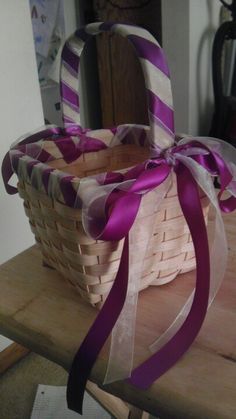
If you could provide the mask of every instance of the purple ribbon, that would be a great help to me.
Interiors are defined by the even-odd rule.
[[[193,241],[197,263],[197,269],[196,288],[193,303],[190,311],[183,325],[173,337],[161,349],[133,371],[131,377],[127,380],[132,384],[143,389],[147,388],[157,379],[176,363],[181,356],[185,353],[192,343],[197,335],[200,329],[206,314],[208,304],[210,271],[209,252],[206,227],[205,224],[197,185],[189,170],[183,164],[179,163],[176,168],[178,194],[181,207],[190,230]]]
[[[232,175],[224,159],[216,152],[199,142],[194,140],[187,143],[175,146],[163,151],[156,151],[156,156],[152,153],[152,158],[124,173],[106,173],[104,184],[121,183],[129,180],[133,180],[127,190],[117,188],[112,190],[106,201],[106,225],[97,218],[97,202],[89,207],[89,231],[93,237],[108,241],[117,241],[125,237],[119,269],[113,285],[104,305],[90,329],[75,356],[70,370],[67,389],[67,397],[68,407],[77,412],[82,413],[83,396],[87,380],[99,353],[113,328],[125,303],[127,290],[129,271],[128,261],[129,253],[128,234],[135,220],[141,201],[143,193],[147,193],[162,184],[174,168],[177,178],[178,197],[192,237],[196,256],[197,271],[195,292],[191,309],[183,324],[164,346],[148,359],[132,371],[131,377],[126,381],[140,388],[146,389],[159,377],[178,361],[191,345],[198,333],[206,314],[209,295],[209,281],[210,275],[209,254],[207,234],[196,182],[190,171],[178,158],[178,154],[188,155],[212,175],[219,177],[221,187],[218,197],[220,207],[223,212],[232,212],[236,207],[236,198],[232,196],[224,200],[221,199],[223,193],[232,180]],[[18,144],[16,148],[24,154],[27,150],[26,145],[41,140],[48,140],[55,141],[62,154],[67,161],[73,161],[79,153],[94,151],[107,147],[101,140],[87,137],[88,130],[83,130],[78,126],[69,126],[63,129],[56,127],[50,128],[29,136]],[[7,184],[12,174],[9,154],[6,154],[2,167],[3,178],[7,191],[12,194],[17,190]],[[71,179],[63,178],[62,190],[68,205],[73,206],[74,199],[67,184]],[[80,140],[78,149],[73,148],[72,153],[68,141],[71,136],[78,136]],[[43,182],[47,183],[47,179],[53,169],[49,169],[43,173]],[[40,153],[40,160],[48,161],[48,155]],[[35,159],[32,164],[38,163]]]
[[[79,158],[82,154],[101,150],[107,148],[106,144],[102,141],[93,137],[89,137],[88,133],[91,129],[83,129],[78,125],[74,124],[63,128],[57,126],[45,129],[28,136],[14,146],[13,149],[17,149],[23,153],[27,153],[27,145],[37,143],[42,140],[54,141],[61,153],[65,161],[69,163]],[[2,176],[7,193],[12,195],[17,193],[17,189],[9,184],[9,181],[13,174],[13,169],[11,164],[10,151],[5,156],[2,163]],[[46,150],[41,149],[37,159],[42,162],[47,162],[53,159],[51,156]],[[72,141],[69,141],[72,136],[77,136],[80,140],[77,144]]]
[[[196,141],[191,141],[190,143],[172,148],[145,163],[127,172],[123,177],[124,181],[131,178],[137,179],[127,191],[113,191],[107,201],[107,223],[100,233],[99,240],[119,240],[125,236],[125,242],[118,272],[112,288],[104,305],[90,329],[74,358],[69,375],[67,390],[67,397],[68,407],[78,413],[82,413],[83,396],[87,380],[98,355],[118,318],[126,298],[128,275],[128,233],[135,219],[141,200],[142,192],[148,192],[162,183],[168,177],[173,165],[177,178],[178,195],[182,210],[188,224],[193,241],[196,257],[197,269],[195,293],[191,309],[185,321],[173,337],[159,350],[141,365],[134,369],[131,376],[127,381],[132,384],[142,389],[146,389],[158,378],[177,362],[192,344],[200,329],[206,314],[209,295],[210,265],[207,233],[201,206],[197,185],[189,169],[177,159],[176,153],[184,152],[194,147],[204,149],[208,153],[190,156],[201,163],[206,170],[219,176],[221,183],[221,190],[218,197],[222,210],[228,212],[236,208],[236,199],[232,197],[222,202],[220,198],[227,185],[231,182],[232,176],[225,162],[219,155]],[[96,214],[92,212],[93,223],[90,230],[92,234],[98,233],[96,219]],[[126,216],[122,217],[125,211]]]

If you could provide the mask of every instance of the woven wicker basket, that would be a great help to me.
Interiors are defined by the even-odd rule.
[[[22,170],[22,164],[29,164],[30,159],[21,160],[21,172],[16,170],[19,178],[18,191],[24,202],[24,208],[37,242],[41,247],[44,261],[56,269],[65,277],[87,302],[98,307],[102,305],[112,286],[119,264],[122,249],[123,239],[119,242],[106,242],[88,237],[83,229],[82,218],[82,210],[66,205],[61,197],[54,198],[47,193],[41,183],[39,188],[32,185],[31,178],[26,170]],[[180,207],[177,195],[175,175],[173,175],[173,182],[156,213],[152,236],[145,257],[140,289],[143,289],[150,285],[161,285],[174,279],[177,274],[189,271],[195,268],[195,258],[191,237]],[[100,173],[124,170],[146,160],[149,156],[149,147],[139,147],[135,142],[128,144],[123,137],[122,144],[102,150],[86,153],[68,163],[61,153],[54,153],[54,158],[45,164],[42,170],[47,166],[62,172],[75,176],[74,182],[79,183],[81,178]],[[67,79],[67,84],[62,84],[62,97],[67,87],[73,84],[73,73],[68,62],[72,53],[78,58],[82,48],[80,37],[83,39],[89,34],[98,32],[90,25],[81,36],[81,30],[70,42],[68,51],[64,52],[62,68],[62,77]],[[64,99],[63,103],[64,119],[67,124],[72,122],[79,124],[79,116],[78,107]],[[142,198],[142,207],[138,215],[138,221],[144,226],[150,216],[149,204],[155,197],[154,192],[150,192]],[[101,137],[107,145],[111,143],[111,130],[109,140],[106,136],[106,130],[99,132],[91,131],[96,138]],[[118,25],[114,30],[124,35],[122,31],[126,30],[125,37],[133,28],[125,25]],[[207,219],[208,207],[208,201],[202,194],[201,199],[205,219]],[[153,135],[160,133],[160,129],[151,124],[151,133],[146,136],[144,143]],[[43,143],[44,149],[53,154],[49,149],[54,144],[49,141]],[[148,81],[149,89],[151,84],[156,77],[151,76]],[[145,79],[147,83],[148,68],[145,63]],[[146,36],[147,32],[142,30],[139,35]],[[144,251],[140,244],[140,252]],[[165,148],[166,143],[160,145]]]
[[[24,200],[24,206],[26,214],[29,218],[31,228],[42,250],[43,258],[46,263],[59,271],[65,277],[87,302],[100,307],[103,303],[110,290],[118,269],[123,244],[123,240],[119,242],[108,242],[95,240],[87,236],[82,226],[82,211],[68,206],[50,197],[34,188],[28,183],[20,181],[18,185],[19,194]],[[195,258],[191,236],[178,201],[175,178],[173,183],[156,214],[152,237],[145,257],[143,274],[141,280],[140,289],[144,289],[150,285],[160,285],[172,280],[180,273],[186,272],[195,268]],[[81,156],[77,161],[69,165],[62,159],[53,161],[52,165],[69,173],[76,173],[76,168],[79,177],[86,176],[90,173],[114,170],[121,167],[121,161],[123,156],[123,163],[128,160],[132,165],[144,160],[144,150],[134,146],[129,145],[111,148]],[[155,199],[155,193],[151,192],[142,200],[142,210],[139,214],[139,221],[143,224],[148,221],[148,217],[153,215],[148,210],[150,200]],[[209,204],[207,198],[202,195],[201,200],[205,218],[207,219]],[[104,157],[107,161],[104,168]],[[86,156],[90,157],[87,161]]]

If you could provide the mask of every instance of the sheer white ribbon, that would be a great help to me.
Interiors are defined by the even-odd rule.
[[[139,223],[139,213],[130,233],[130,260],[129,285],[125,304],[114,328],[113,327],[109,359],[104,384],[130,377],[133,366],[134,342],[137,305],[140,282],[142,275],[142,267],[149,241],[152,231],[152,227],[155,214],[168,190],[170,185],[170,179],[156,189],[150,209],[153,215],[148,226],[142,227],[142,223]],[[210,262],[211,270],[211,280],[209,302],[210,306],[222,282],[226,268],[227,260],[227,244],[223,222],[211,175],[201,166],[188,156],[207,153],[200,148],[195,147],[189,149],[185,154],[175,153],[175,157],[189,168],[200,187],[209,199],[216,211],[216,215],[214,237],[211,252],[211,258]],[[150,349],[152,352],[161,348],[176,332],[185,320],[189,312],[193,298],[193,292],[174,321],[166,331],[151,345]],[[219,152],[222,157],[226,160],[232,173],[236,174],[236,167],[232,162],[232,160],[236,161],[236,150],[224,142],[203,137],[194,139],[208,146],[211,150]],[[131,181],[126,184],[107,185],[97,188],[95,180],[94,188],[90,189],[90,195],[91,199],[87,199],[83,193],[83,208],[88,208],[96,198],[102,192],[104,208],[108,194],[116,187],[123,189],[127,188]],[[236,196],[236,183],[233,179],[228,189],[232,194]],[[142,261],[140,259],[140,253],[137,251],[140,241],[142,237],[143,255]],[[178,144],[182,144],[190,142],[193,138],[182,139]],[[143,208],[145,208],[144,201],[149,194],[154,192],[149,192],[146,196],[144,195],[142,199],[143,203]],[[86,231],[86,211],[84,210],[84,225]],[[84,181],[88,187],[89,178]],[[142,212],[142,204],[139,211]],[[139,254],[137,261],[137,254]]]
[[[170,178],[153,191],[143,196],[141,205],[136,219],[129,233],[129,279],[127,295],[125,303],[120,315],[112,332],[111,344],[107,369],[104,384],[106,384],[129,377],[132,371],[133,363],[135,329],[138,295],[143,268],[143,264],[148,247],[156,217],[156,213],[160,205],[170,186]],[[149,217],[148,223],[143,224],[140,218],[145,210],[145,216]],[[146,210],[146,202],[148,202],[148,214]],[[140,251],[140,245],[142,250]]]
[[[208,310],[212,303],[220,287],[223,280],[227,264],[227,241],[222,217],[212,179],[209,173],[204,168],[189,157],[176,153],[175,155],[177,159],[183,163],[191,172],[200,187],[204,192],[215,209],[216,214],[214,229],[214,236],[210,256],[210,291],[209,295]],[[150,347],[151,352],[155,352],[160,349],[163,345],[171,339],[184,322],[190,310],[193,300],[194,290],[173,322],[169,327]],[[236,167],[232,162],[232,160],[236,161],[236,151],[231,145],[227,144],[221,140],[199,137],[201,138],[195,137],[194,140],[198,141],[205,145],[210,149],[219,153],[224,159],[227,162],[233,176],[236,174]],[[227,188],[236,197],[236,185],[234,179]],[[192,138],[187,138],[180,141],[178,145],[185,144],[193,140]],[[189,148],[188,150],[189,155],[193,154]]]
[[[132,371],[133,363],[135,328],[138,294],[140,286],[140,280],[142,276],[143,264],[150,239],[152,234],[153,224],[159,207],[170,186],[171,178],[170,178],[153,191],[143,195],[142,201],[135,221],[129,233],[129,273],[127,294],[125,304],[115,325],[112,332],[111,343],[108,364],[104,384],[123,379],[130,376]],[[120,183],[104,185],[105,174],[93,176],[81,180],[77,194],[77,201],[75,205],[79,206],[80,199],[83,203],[82,213],[83,227],[87,234],[90,235],[89,226],[91,221],[90,217],[90,208],[94,205],[96,209],[96,218],[99,218],[101,223],[100,227],[101,229],[106,220],[105,211],[106,200],[115,187],[125,191],[135,180],[131,180]],[[146,214],[148,222],[142,223],[139,218]],[[150,194],[154,195],[151,200]],[[95,204],[99,201],[99,205]],[[140,253],[140,246],[142,250]]]

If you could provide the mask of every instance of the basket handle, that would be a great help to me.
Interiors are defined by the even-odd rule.
[[[133,25],[105,22],[107,23],[97,22],[89,24],[82,28],[77,30],[66,42],[62,51],[60,88],[62,105],[63,121],[65,125],[72,124],[80,125],[80,109],[78,89],[78,78],[80,58],[85,43],[93,36],[105,31],[110,31],[127,38],[133,46],[137,54],[143,70],[145,81],[145,85],[148,101],[149,120],[151,129],[151,144],[163,149],[171,146],[174,141],[174,117],[172,96],[168,65],[162,49],[155,38],[145,29]]]

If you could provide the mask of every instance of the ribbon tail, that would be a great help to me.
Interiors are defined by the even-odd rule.
[[[104,384],[128,378],[132,375],[133,364],[135,333],[136,317],[139,292],[146,253],[149,247],[157,212],[166,194],[170,187],[171,181],[170,175],[164,182],[155,189],[142,197],[142,201],[134,223],[129,232],[129,275],[127,295],[125,303],[120,315],[112,331],[110,353]],[[144,223],[142,218],[144,213],[147,216]]]
[[[195,339],[203,323],[207,310],[209,294],[210,270],[209,252],[207,234],[206,228],[199,196],[197,184],[188,168],[179,162],[176,172],[178,192],[180,204],[190,230],[192,236],[196,257],[197,264],[196,279],[196,287],[192,305],[189,313],[184,323],[173,337],[157,352],[142,364],[134,370],[128,382],[142,389],[146,389],[157,379],[176,363],[188,349]]]
[[[208,305],[208,309],[213,301],[223,280],[227,264],[227,241],[225,233],[224,225],[219,205],[211,176],[207,173],[205,169],[188,157],[178,155],[178,158],[191,172],[201,189],[207,196],[211,204],[215,209],[216,215],[214,225],[214,237],[211,248],[210,257],[210,291]],[[194,290],[175,319],[169,327],[150,347],[151,352],[153,353],[160,349],[176,332],[184,322],[188,314],[192,304],[194,294]]]
[[[68,408],[78,413],[82,414],[82,407],[85,388],[87,380],[94,365],[97,357],[115,324],[124,304],[126,297],[128,283],[129,263],[129,245],[128,234],[125,238],[119,269],[116,278],[109,294],[102,308],[75,356],[69,373],[67,388],[67,400]]]
[[[216,213],[214,237],[210,257],[210,289],[208,305],[208,310],[214,300],[223,280],[227,264],[227,244],[223,221],[222,218],[217,201],[212,201],[211,199],[211,203],[214,207],[215,205]],[[188,314],[191,307],[194,295],[194,290],[189,297],[181,310],[175,319],[168,328],[150,347],[150,351],[153,353],[160,349],[176,332],[180,328]]]

